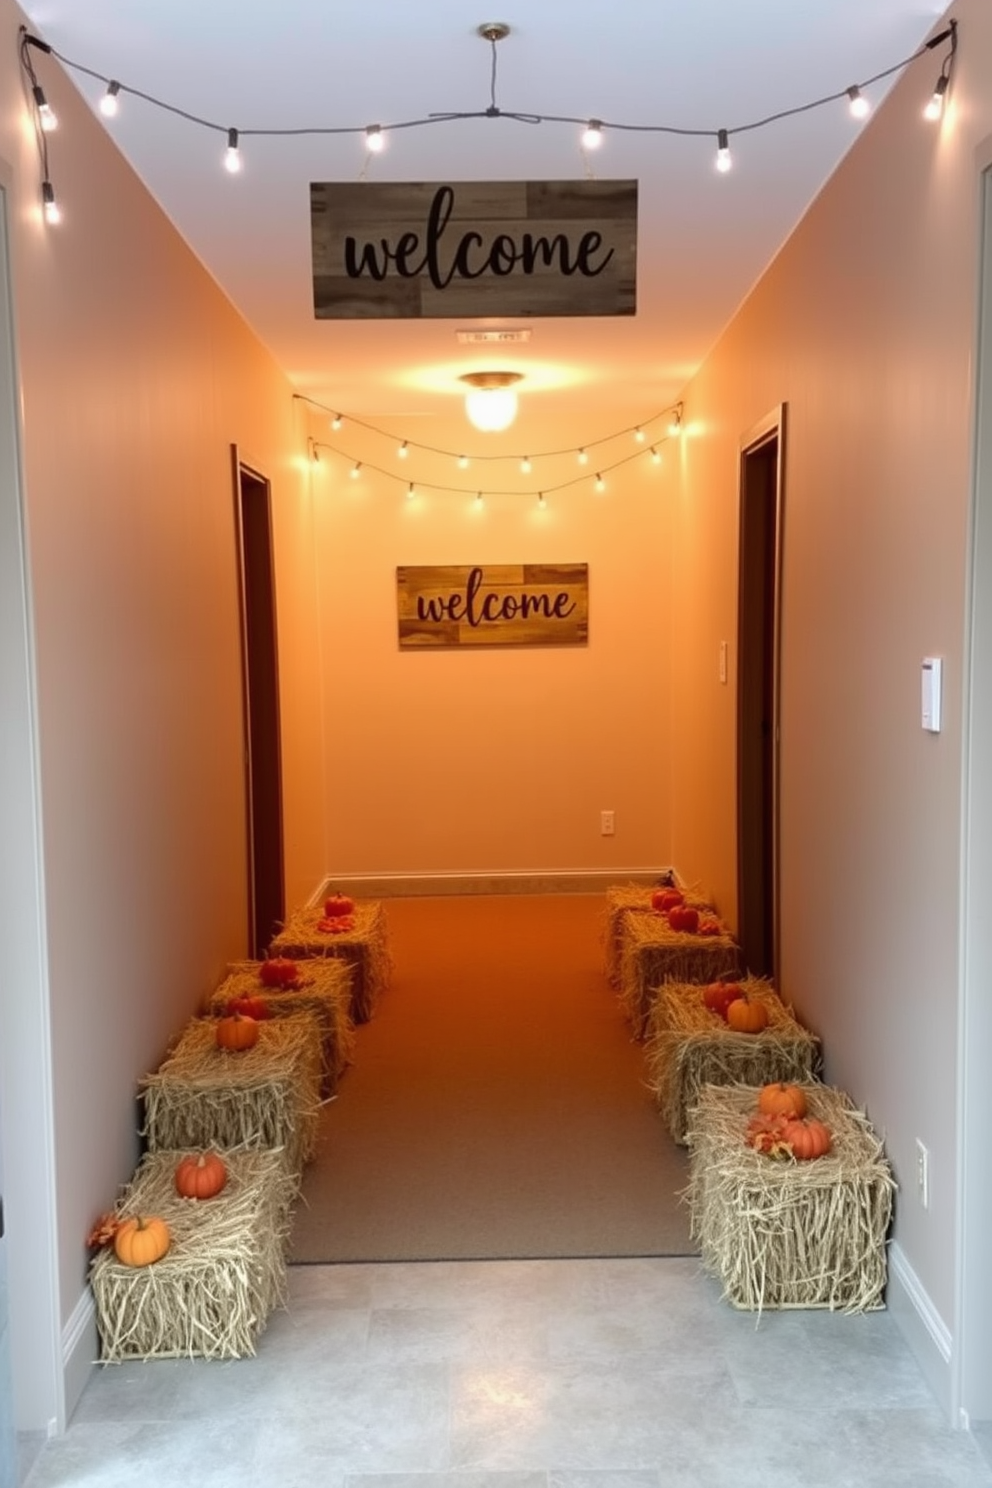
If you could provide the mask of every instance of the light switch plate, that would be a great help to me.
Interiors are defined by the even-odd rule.
[[[929,732],[938,733],[941,729],[942,659],[938,657],[928,657],[923,659],[921,671],[921,721],[923,729]]]

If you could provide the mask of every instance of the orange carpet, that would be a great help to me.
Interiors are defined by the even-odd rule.
[[[396,971],[373,1021],[358,1030],[355,1060],[323,1118],[321,1148],[304,1176],[303,1201],[296,1210],[291,1258],[296,1263],[362,1261],[693,1254],[686,1209],[676,1196],[687,1180],[686,1155],[672,1143],[645,1086],[645,1062],[603,977],[601,939],[605,905],[600,895],[519,896],[394,899],[385,903]]]

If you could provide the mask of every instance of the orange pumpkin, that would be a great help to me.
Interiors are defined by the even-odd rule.
[[[769,1020],[768,1010],[762,1001],[748,997],[746,993],[728,1004],[726,1014],[727,1022],[731,1029],[737,1032],[756,1034],[761,1032],[767,1027]]]
[[[250,1049],[257,1043],[259,1034],[258,1024],[254,1018],[237,1013],[218,1019],[215,1034],[217,1046],[225,1051],[240,1052]]]
[[[800,1160],[809,1160],[828,1154],[832,1147],[832,1138],[829,1129],[820,1121],[813,1119],[794,1119],[785,1121],[783,1129],[783,1140],[787,1143],[795,1157]]]
[[[723,925],[717,916],[710,914],[704,914],[699,918],[698,929],[698,933],[703,936],[717,936],[723,934]]]
[[[349,896],[339,893],[334,893],[325,900],[324,907],[324,916],[329,919],[345,917],[353,914],[356,907],[355,901]]]
[[[115,1254],[123,1264],[134,1267],[142,1267],[153,1263],[161,1258],[169,1251],[170,1235],[167,1224],[159,1217],[136,1216],[123,1220],[118,1227],[114,1239]]]
[[[805,1116],[807,1111],[807,1102],[803,1090],[798,1085],[776,1082],[763,1085],[758,1097],[758,1110],[760,1114],[773,1117],[778,1116],[801,1118]]]
[[[660,913],[666,913],[671,909],[684,903],[684,894],[679,890],[670,887],[656,889],[651,896],[651,905],[654,910]]]
[[[670,928],[675,932],[693,934],[697,932],[699,924],[699,913],[694,907],[678,904],[668,911],[668,920]]]
[[[739,983],[718,981],[704,987],[702,991],[702,997],[705,1008],[726,1020],[729,1004],[743,996],[743,989]]]
[[[215,1151],[196,1154],[191,1154],[181,1159],[175,1170],[175,1184],[177,1192],[183,1197],[195,1199],[209,1199],[221,1192],[227,1181],[227,1168],[221,1157]]]
[[[280,957],[268,958],[261,963],[259,970],[260,979],[263,985],[273,987],[280,987],[291,986],[296,982],[298,974],[297,963],[292,959]]]
[[[264,997],[260,996],[241,995],[229,1000],[226,1007],[226,1013],[250,1017],[257,1021],[266,1021],[272,1016],[270,1007]]]

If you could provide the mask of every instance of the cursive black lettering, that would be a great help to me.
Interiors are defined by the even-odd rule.
[[[552,612],[555,618],[562,619],[566,618],[576,609],[576,602],[569,602],[569,596],[567,592],[558,592],[552,608]]]
[[[466,613],[469,624],[475,627],[480,623],[475,613],[475,599],[483,581],[483,572],[481,568],[477,567],[471,570],[466,587]]]

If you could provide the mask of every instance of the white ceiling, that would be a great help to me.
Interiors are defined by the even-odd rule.
[[[707,129],[733,128],[860,82],[911,54],[936,26],[942,7],[914,0],[787,0],[499,0],[495,8],[465,0],[281,1],[254,0],[28,0],[25,9],[39,34],[74,61],[202,117],[241,129],[385,123],[446,111],[480,111],[489,104],[492,50],[476,28],[495,19],[510,24],[512,34],[498,45],[497,104],[504,110]],[[715,172],[713,140],[611,132],[592,162],[597,175],[639,180],[638,309],[635,317],[537,319],[529,345],[514,350],[512,362],[546,398],[566,389],[570,406],[655,411],[676,395],[855,138],[859,126],[839,102],[731,139],[736,168],[727,176]],[[221,167],[225,139],[130,96],[107,128],[166,212],[302,393],[361,416],[431,413],[449,402],[460,372],[509,362],[508,354],[482,356],[456,342],[457,321],[316,321],[312,313],[309,182],[358,179],[367,155],[361,137],[244,139],[244,170],[232,178]],[[368,167],[369,180],[563,179],[586,173],[575,127],[481,119],[398,131]],[[913,64],[923,104],[932,88],[941,55],[935,52]],[[103,85],[72,73],[95,108]],[[51,172],[59,185],[58,136],[53,136]],[[867,90],[876,104],[892,80]],[[42,81],[51,60],[36,57]]]

